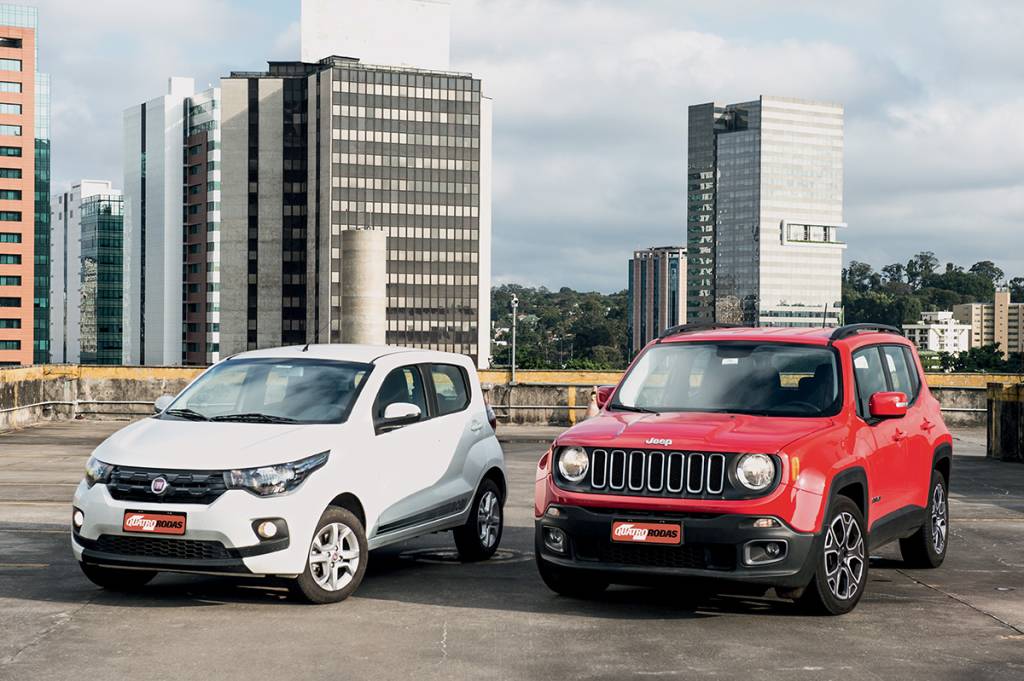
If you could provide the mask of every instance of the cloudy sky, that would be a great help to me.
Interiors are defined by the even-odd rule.
[[[768,94],[837,101],[846,107],[846,259],[865,260],[879,267],[925,249],[966,266],[978,260],[993,259],[1013,277],[1024,273],[1024,2],[875,2],[624,0],[453,0],[452,67],[482,77],[485,93],[494,99],[494,281],[609,291],[625,288],[626,261],[634,248],[685,242],[686,108],[692,103],[744,101]],[[53,78],[54,191],[78,178],[112,179],[121,186],[121,110],[162,93],[169,75],[193,76],[203,86],[231,70],[261,69],[268,59],[297,59],[299,0],[40,0],[41,65]]]

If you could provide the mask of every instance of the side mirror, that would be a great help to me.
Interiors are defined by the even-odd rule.
[[[598,386],[596,393],[596,400],[598,408],[604,408],[614,393],[616,386]]]
[[[908,407],[908,398],[903,392],[877,392],[870,397],[869,404],[869,412],[871,417],[879,419],[883,419],[900,418],[906,415]]]
[[[154,401],[154,413],[158,414],[164,411],[174,401],[175,397],[171,395],[162,395]]]
[[[378,426],[378,432],[383,432],[414,423],[420,420],[422,413],[421,408],[411,403],[399,402],[388,404],[385,408],[383,417]]]

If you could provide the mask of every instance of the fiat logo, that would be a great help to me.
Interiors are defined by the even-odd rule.
[[[162,494],[166,491],[168,487],[168,483],[166,479],[162,476],[156,478],[152,481],[150,486],[151,492],[158,495]]]

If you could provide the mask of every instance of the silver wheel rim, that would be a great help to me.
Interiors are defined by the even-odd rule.
[[[327,591],[333,592],[345,588],[353,579],[358,569],[360,561],[360,552],[358,540],[354,531],[343,523],[334,522],[326,525],[319,529],[312,542],[308,560],[312,577],[318,586]]]
[[[948,529],[947,510],[948,512],[944,488],[941,482],[933,488],[932,499],[931,519],[932,525],[932,541],[934,550],[937,555],[942,555],[945,549]]]
[[[859,524],[849,512],[842,512],[831,521],[826,534],[824,553],[826,580],[833,596],[839,600],[849,600],[857,595],[863,578],[865,565],[865,547],[863,535]]]
[[[478,536],[482,547],[488,549],[496,544],[501,525],[501,510],[498,496],[492,491],[488,490],[481,497],[477,511],[477,518]]]

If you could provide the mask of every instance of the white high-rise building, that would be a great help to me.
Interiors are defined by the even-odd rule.
[[[81,180],[63,192],[51,195],[51,224],[52,228],[50,248],[51,273],[50,282],[51,313],[50,318],[50,339],[51,361],[55,363],[80,363],[81,282],[82,278],[81,245],[82,202],[88,197],[98,195],[120,195],[110,181],[96,180]]]
[[[841,289],[843,209],[843,109],[841,105],[762,95],[757,101],[726,105],[711,103],[689,107],[688,182],[688,321],[710,321],[768,326],[817,326],[838,324]]]
[[[450,0],[302,0],[301,11],[300,49],[302,62],[313,63],[330,56],[357,57],[363,64],[397,66],[433,70],[449,70],[450,20]]]
[[[952,311],[927,311],[922,313],[921,319],[918,324],[907,324],[903,325],[904,332],[908,339],[915,343],[920,350],[938,352],[957,353],[967,351],[971,346],[971,324],[958,322]]]
[[[171,365],[208,363],[217,360],[217,267],[220,200],[219,87],[196,92],[193,78],[171,77],[167,94],[124,110],[124,356],[127,364]]]

